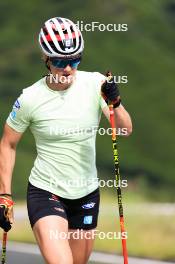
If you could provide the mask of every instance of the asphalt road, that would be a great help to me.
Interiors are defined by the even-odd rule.
[[[7,255],[7,259],[6,264],[44,264],[44,262],[41,256],[37,246],[32,244],[18,243],[8,242]],[[89,262],[89,264],[118,264],[123,264],[123,258],[119,256],[115,255],[102,253],[98,252],[93,252],[93,253]],[[145,259],[131,258],[129,258],[129,264],[175,264],[175,262],[164,262]]]

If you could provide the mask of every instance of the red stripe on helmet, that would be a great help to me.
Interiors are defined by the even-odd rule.
[[[50,35],[46,35],[45,38],[46,36],[47,41],[53,41]],[[55,35],[55,36],[58,41],[62,41],[62,37],[61,39],[60,35]],[[74,32],[71,34],[73,39],[76,38],[75,32]],[[64,34],[65,38],[68,39],[69,39],[69,35],[68,34]],[[80,34],[77,35],[80,36]]]

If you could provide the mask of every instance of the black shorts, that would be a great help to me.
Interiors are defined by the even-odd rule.
[[[91,193],[84,197],[77,199],[72,200],[70,199],[63,198],[49,192],[36,187],[30,183],[28,184],[27,199],[27,205],[29,218],[32,228],[34,225],[40,218],[51,215],[57,215],[62,217],[68,220],[69,229],[79,229],[88,230],[96,228],[97,224],[99,209],[100,197],[99,193],[99,189],[97,189]]]

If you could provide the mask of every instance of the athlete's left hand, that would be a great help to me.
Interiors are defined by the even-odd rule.
[[[118,103],[118,101],[120,105],[120,94],[118,86],[114,79],[114,77],[111,77],[113,78],[107,80],[102,84],[101,88],[101,92],[102,96],[107,103],[110,103],[114,105]]]

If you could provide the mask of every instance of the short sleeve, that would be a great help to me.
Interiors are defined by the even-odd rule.
[[[102,95],[100,99],[100,103],[101,109],[102,109],[107,106],[107,104],[103,98]]]
[[[27,98],[24,97],[24,94],[21,94],[19,98],[15,101],[14,105],[13,105],[11,113],[10,112],[9,116],[6,121],[7,124],[16,131],[22,133],[26,130],[30,123],[29,111],[28,104],[26,100]]]

